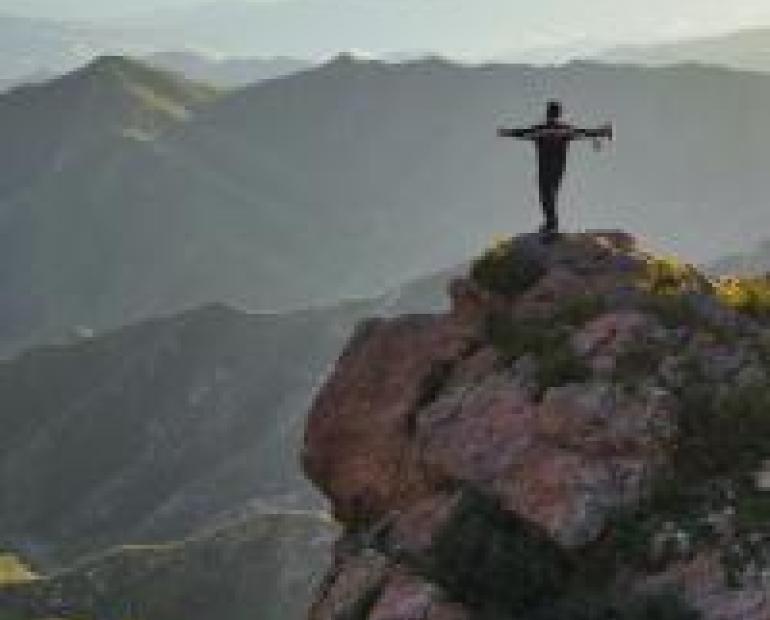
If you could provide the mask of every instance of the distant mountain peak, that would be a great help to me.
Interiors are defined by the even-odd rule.
[[[674,64],[698,64],[723,67],[734,70],[766,72],[770,71],[770,27],[759,27],[740,30],[723,34],[706,36],[682,40],[675,40],[648,45],[617,46],[600,54],[599,59],[608,62],[662,66]]]
[[[327,65],[343,65],[376,64],[384,64],[379,59],[367,56],[364,54],[352,51],[344,51],[334,56],[328,61]]]
[[[124,86],[128,84],[140,84],[174,99],[197,100],[204,100],[212,98],[216,95],[217,90],[213,87],[190,80],[176,72],[158,68],[132,57],[117,55],[105,55],[97,58],[71,75],[93,79],[116,79],[118,84]],[[67,80],[69,76],[63,76],[62,80]]]
[[[45,83],[38,89],[18,89],[13,95],[19,99],[34,96],[41,105],[56,106],[77,117],[67,121],[67,127],[80,122],[92,124],[91,134],[97,133],[100,124],[107,129],[133,139],[154,139],[166,126],[189,120],[196,110],[217,98],[220,92],[212,87],[192,81],[176,73],[153,67],[134,58],[116,55],[108,55],[99,57],[73,72]]]
[[[140,62],[126,56],[120,55],[108,55],[99,56],[86,65],[92,71],[131,69],[137,67],[144,66]]]

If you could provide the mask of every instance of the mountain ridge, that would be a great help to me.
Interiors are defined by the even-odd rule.
[[[619,138],[609,151],[589,158],[576,148],[563,194],[564,226],[580,230],[586,223],[622,225],[702,263],[741,245],[766,224],[763,160],[770,140],[761,118],[770,99],[770,79],[702,67],[624,69],[581,63],[551,69],[498,65],[470,68],[436,60],[394,65],[343,56],[323,66],[228,94],[204,106],[188,122],[169,122],[152,141],[118,138],[61,170],[52,154],[79,148],[80,134],[91,131],[88,122],[75,132],[74,147],[62,143],[60,125],[41,132],[49,137],[39,139],[30,128],[42,125],[32,114],[7,120],[7,131],[19,133],[18,148],[1,147],[0,187],[16,186],[17,192],[0,192],[6,223],[0,245],[0,290],[10,302],[2,311],[5,351],[58,337],[76,325],[102,329],[218,300],[253,310],[272,310],[331,303],[346,297],[370,297],[410,279],[463,261],[503,231],[534,229],[539,211],[531,178],[531,152],[494,139],[494,125],[504,122],[527,123],[541,114],[542,101],[555,94],[570,93],[565,103],[582,124],[599,124],[611,117],[619,128]],[[736,204],[727,221],[720,213],[725,203]],[[111,136],[115,120],[104,121]],[[31,296],[32,283],[42,293]]]
[[[770,70],[770,54],[767,49],[770,38],[770,28],[750,28],[725,34],[667,43],[627,47],[623,46],[608,50],[602,54],[598,58],[607,62],[645,64],[656,66],[680,63],[696,63],[719,66],[733,69],[766,73]]]
[[[4,167],[0,182],[0,197],[6,200],[9,193],[23,191],[36,181],[36,177],[52,167],[55,171],[66,165],[66,159],[87,158],[91,153],[116,149],[112,142],[124,137],[128,131],[145,132],[149,138],[168,125],[187,120],[190,112],[214,98],[217,92],[210,87],[199,85],[172,74],[150,69],[143,64],[121,56],[104,56],[64,76],[33,85],[21,85],[0,96],[0,120],[5,142],[0,155]],[[52,104],[58,108],[58,114],[49,114]]]
[[[191,52],[158,52],[142,59],[149,64],[165,70],[172,70],[194,80],[224,88],[232,88],[241,87],[267,80],[286,76],[311,66],[309,62],[287,57],[248,58],[244,57],[226,58],[213,58]]]

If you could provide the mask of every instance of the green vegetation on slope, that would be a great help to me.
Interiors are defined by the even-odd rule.
[[[31,620],[49,615],[61,615],[71,620],[90,618],[108,620],[180,618],[186,620],[211,620],[216,617],[237,620],[258,617],[265,620],[300,619],[328,561],[328,553],[335,531],[333,524],[322,514],[295,512],[255,515],[241,522],[206,531],[184,541],[160,545],[138,545],[123,547],[85,559],[70,569],[25,585],[0,588],[0,606],[16,620]]]
[[[500,241],[472,262],[470,273],[471,278],[485,289],[495,292],[507,297],[512,297],[522,292],[537,282],[545,274],[542,264],[528,253],[522,251],[513,239]]]
[[[717,281],[717,292],[720,298],[727,304],[752,317],[770,323],[770,276],[766,275],[762,277],[740,278],[725,278]]]
[[[570,330],[549,320],[516,320],[500,315],[494,315],[488,318],[487,335],[488,339],[497,349],[503,360],[509,364],[526,355],[533,356],[536,365],[535,376],[537,391],[541,396],[549,388],[575,382],[583,382],[590,378],[590,370],[574,352],[569,342]]]
[[[32,570],[32,569],[22,562],[19,557],[14,554],[6,553],[0,553],[0,587],[10,584],[22,583],[35,580],[39,577]]]

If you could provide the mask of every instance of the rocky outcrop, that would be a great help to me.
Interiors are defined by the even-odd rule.
[[[767,619],[770,498],[746,481],[768,456],[760,443],[770,439],[770,423],[756,409],[770,403],[765,385],[768,355],[761,345],[764,324],[731,306],[713,284],[691,267],[659,259],[639,249],[633,237],[615,232],[566,235],[548,246],[532,235],[501,244],[474,263],[470,276],[451,283],[452,310],[446,314],[374,320],[361,325],[309,413],[303,457],[306,474],[327,495],[346,532],[337,545],[335,563],[310,613],[311,620],[455,620],[493,617],[542,618],[597,617],[606,612],[618,617],[643,618],[662,608],[671,618]]]

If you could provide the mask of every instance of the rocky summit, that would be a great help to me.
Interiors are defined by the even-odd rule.
[[[306,474],[328,498],[345,532],[336,545],[334,562],[309,613],[309,620],[644,619],[768,620],[770,613],[770,288],[767,278],[709,280],[694,267],[644,251],[630,234],[610,231],[563,235],[548,245],[532,234],[499,243],[472,264],[469,275],[451,283],[452,309],[444,315],[416,315],[366,321],[359,327],[309,413],[302,459]]]

